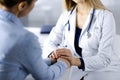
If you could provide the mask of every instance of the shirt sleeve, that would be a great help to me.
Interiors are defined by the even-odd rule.
[[[43,47],[43,53],[45,54],[41,55],[46,58],[46,56],[47,58],[49,54],[57,48],[58,48],[58,47],[62,42],[63,35],[63,31],[65,27],[63,26],[65,25],[67,20],[66,21],[68,12],[66,11],[62,13],[59,18],[56,24],[52,29],[49,35],[45,41]],[[47,57],[46,55],[47,53]],[[66,17],[66,18],[65,19],[65,17]],[[46,49],[47,49],[47,50],[46,51]]]
[[[45,62],[42,58],[41,56],[42,52],[40,51],[42,51],[40,47],[39,41],[37,39],[35,35],[29,33],[29,34],[25,36],[26,37],[22,39],[24,39],[18,46],[16,50],[18,49],[19,60],[23,66],[28,72],[32,74],[33,77],[37,80],[53,80],[63,73],[66,68],[67,68],[67,64],[65,62],[59,61],[56,63],[50,66],[48,66],[50,63],[48,59],[46,63]]]
[[[44,62],[49,66],[51,65],[51,61],[50,58],[46,58],[45,60],[44,58]]]

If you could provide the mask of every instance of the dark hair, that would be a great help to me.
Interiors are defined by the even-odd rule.
[[[1,4],[9,8],[13,7],[14,6],[18,3],[22,2],[23,1],[27,1],[28,4],[32,4],[30,3],[34,0],[0,0],[0,4]]]

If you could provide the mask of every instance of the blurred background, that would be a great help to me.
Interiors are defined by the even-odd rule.
[[[62,11],[62,3],[61,5],[62,1],[63,0],[38,0],[35,5],[34,9],[31,11],[29,15],[21,19],[27,28],[28,27],[40,27],[44,25],[54,25],[56,22],[59,16]]]
[[[120,36],[120,0],[101,0],[106,7],[111,11],[112,11],[113,14],[115,18],[116,24],[116,28],[117,34],[119,34]]]

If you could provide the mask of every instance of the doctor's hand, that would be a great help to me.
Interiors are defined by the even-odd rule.
[[[57,61],[62,61],[66,63],[68,68],[71,67],[71,63],[66,59],[62,58],[58,58]]]
[[[60,49],[57,49],[55,53],[56,53],[57,57],[68,60],[69,61],[71,65],[76,66],[80,66],[81,64],[81,62],[79,58],[75,58],[72,54],[70,50],[71,49],[62,48],[58,48]]]

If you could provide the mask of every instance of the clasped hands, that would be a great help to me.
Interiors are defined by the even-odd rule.
[[[55,62],[60,60],[65,62],[68,66],[68,67],[73,66],[80,66],[81,64],[81,62],[79,58],[75,58],[72,54],[70,50],[70,49],[63,48],[59,48],[57,49],[49,56],[52,62],[52,63],[56,63]]]

